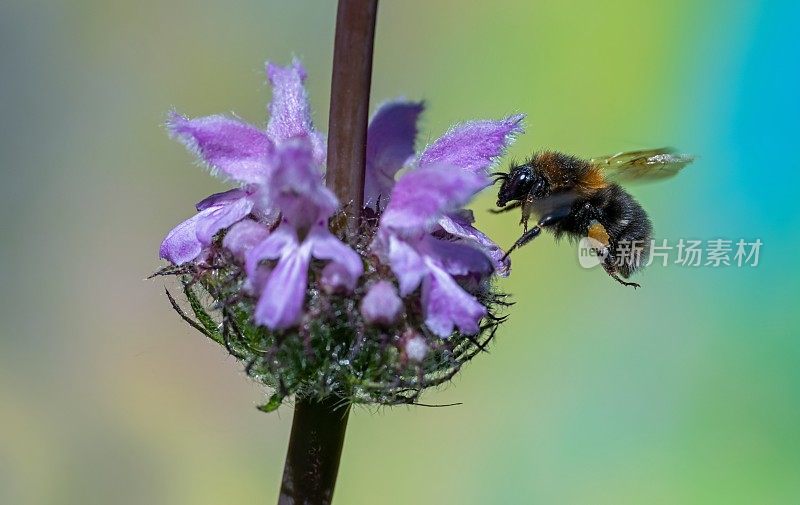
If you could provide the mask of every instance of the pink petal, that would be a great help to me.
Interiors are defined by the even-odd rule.
[[[229,178],[241,183],[258,182],[269,166],[269,157],[272,152],[273,147],[265,132],[241,121],[218,115],[189,119],[173,111],[167,122],[167,127],[171,135],[182,142],[185,146],[211,167],[213,172],[218,172],[225,178]]]
[[[382,202],[387,202],[395,181],[394,176],[415,153],[414,146],[417,133],[417,121],[425,105],[421,102],[393,101],[383,104],[371,119],[368,130],[367,142],[364,202],[366,206],[375,206],[380,195]]]
[[[459,167],[470,171],[474,173],[485,174],[495,159],[503,154],[506,148],[513,141],[514,136],[522,132],[522,121],[525,115],[517,114],[501,120],[483,120],[467,122],[456,125],[444,135],[427,147],[420,157],[418,164],[420,168],[443,164]]]
[[[390,201],[381,218],[381,225],[405,234],[411,234],[430,230],[442,216],[460,208],[470,200],[476,192],[485,187],[489,177],[453,167],[432,166],[407,171],[399,180],[393,189]]]

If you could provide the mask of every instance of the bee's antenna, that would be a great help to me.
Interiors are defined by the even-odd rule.
[[[495,184],[499,181],[504,181],[508,180],[509,176],[509,174],[504,172],[494,172],[489,174],[491,177],[495,177],[493,184]]]

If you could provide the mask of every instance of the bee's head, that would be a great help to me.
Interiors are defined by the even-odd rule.
[[[509,173],[497,173],[493,174],[502,182],[498,193],[497,206],[503,208],[509,201],[524,200],[530,193],[533,198],[540,198],[545,195],[546,187],[546,182],[544,178],[536,172],[530,164],[525,164],[517,166],[512,166]]]

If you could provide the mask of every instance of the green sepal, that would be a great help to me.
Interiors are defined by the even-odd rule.
[[[263,412],[269,413],[274,411],[278,409],[282,403],[283,397],[275,393],[270,398],[266,404],[261,405],[257,406],[257,409]]]

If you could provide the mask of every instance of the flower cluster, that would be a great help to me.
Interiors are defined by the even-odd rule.
[[[322,396],[333,393],[354,401],[386,403],[414,402],[422,389],[453,377],[461,365],[485,347],[501,319],[493,312],[506,304],[491,282],[494,275],[507,276],[510,266],[501,249],[474,226],[474,216],[463,206],[491,183],[487,171],[521,129],[522,115],[459,124],[416,154],[417,123],[424,104],[402,100],[385,103],[375,113],[368,127],[364,203],[358,229],[343,226],[341,203],[324,183],[325,137],[314,128],[305,87],[306,72],[296,60],[288,67],[267,64],[267,75],[273,91],[266,130],[234,118],[215,116],[192,119],[171,112],[167,125],[170,134],[191,149],[213,174],[235,184],[236,188],[207,197],[196,205],[197,213],[173,229],[162,242],[159,255],[172,264],[157,273],[179,275],[194,318],[190,318],[169,293],[173,306],[187,321],[246,363],[246,372],[277,391],[265,409],[275,408],[290,394]]]

